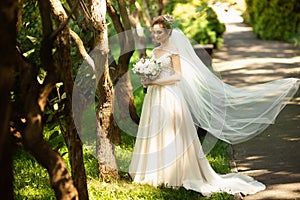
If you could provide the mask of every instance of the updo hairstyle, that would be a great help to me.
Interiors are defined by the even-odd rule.
[[[163,27],[162,28],[168,29],[166,30],[171,32],[168,34],[171,35],[172,31],[172,26],[174,19],[172,16],[167,14],[168,15],[163,15],[157,16],[157,17],[153,19],[152,26],[152,27],[157,24],[159,24]]]

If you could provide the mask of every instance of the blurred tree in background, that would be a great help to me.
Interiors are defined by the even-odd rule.
[[[245,19],[249,24],[253,26],[253,30],[258,37],[262,39],[268,39],[281,40],[291,42],[300,43],[300,0],[246,0],[247,9],[245,15]]]

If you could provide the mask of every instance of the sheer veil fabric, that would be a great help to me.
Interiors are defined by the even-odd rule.
[[[244,88],[235,88],[222,82],[218,77],[205,66],[195,53],[188,39],[180,30],[173,30],[171,37],[172,43],[178,47],[177,51],[169,50],[159,58],[155,58],[161,65],[162,71],[157,79],[167,79],[175,74],[170,56],[174,54],[180,54],[181,70],[181,81],[175,84],[157,85],[150,85],[144,99],[142,111],[133,154],[129,169],[129,173],[135,183],[146,184],[156,186],[163,184],[172,187],[178,187],[182,186],[189,190],[193,190],[207,196],[215,192],[226,192],[230,194],[241,193],[246,194],[253,194],[265,189],[265,185],[248,176],[237,173],[232,173],[221,175],[215,172],[208,162],[197,134],[196,125],[201,127],[217,138],[233,144],[242,142],[254,136],[263,130],[274,121],[279,112],[296,91],[299,85],[298,79],[290,78]]]
[[[234,144],[243,142],[257,135],[274,122],[279,113],[298,90],[300,81],[295,78],[288,78],[251,86],[240,88],[234,87],[223,82],[211,71],[207,68],[195,52],[187,37],[178,29],[174,29],[170,38],[173,44],[177,46],[181,59],[181,66],[183,80],[179,84],[179,85],[193,117],[194,123],[202,128],[215,137],[229,143]]]

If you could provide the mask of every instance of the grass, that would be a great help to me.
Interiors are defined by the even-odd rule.
[[[50,186],[49,177],[46,169],[40,166],[31,155],[20,148],[16,148],[14,152],[13,162],[14,166],[14,191],[16,200],[33,199],[44,199],[55,199],[54,193]]]
[[[127,173],[120,172],[121,178],[120,180],[113,180],[108,183],[99,180],[98,175],[96,158],[85,150],[84,159],[88,182],[89,199],[94,200],[104,199],[109,200],[131,200],[144,199],[142,200],[170,199],[191,200],[189,199],[202,200],[218,200],[233,199],[232,195],[224,193],[216,193],[209,197],[204,197],[200,194],[192,191],[188,191],[181,187],[176,189],[169,188],[162,186],[157,188],[150,186],[136,184],[132,183]],[[47,171],[37,163],[32,156],[21,148],[16,148],[14,154],[14,186],[15,200],[32,199],[36,200],[39,199],[55,199],[54,193],[51,188]],[[226,152],[226,144],[222,142],[218,142],[216,146],[208,156],[208,159],[216,171],[220,173],[224,173],[229,172],[229,163]],[[124,141],[129,141],[129,147],[127,150],[132,148],[133,143],[129,136],[124,135]],[[68,157],[66,153],[63,157],[68,165]],[[127,147],[123,146],[116,149],[124,149]],[[64,146],[59,152],[64,152]]]
[[[132,200],[132,199],[155,200],[171,200],[175,199],[186,200],[206,200],[211,199],[209,200],[224,199],[233,199],[228,194],[222,193],[214,194],[209,197],[204,197],[197,193],[192,191],[188,191],[181,187],[182,188],[173,189],[164,187],[160,187],[156,188],[146,185],[142,186],[137,184],[131,184],[125,181],[119,181],[115,183],[100,183],[96,180],[97,181],[93,180],[88,182],[90,190],[89,193],[91,200],[104,199],[115,200],[124,199],[128,199]]]

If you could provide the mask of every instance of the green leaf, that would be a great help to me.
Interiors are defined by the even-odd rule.
[[[36,44],[38,41],[39,40],[35,37],[27,35],[26,37],[34,44]]]
[[[61,99],[65,99],[66,97],[66,93],[64,92],[61,97]]]
[[[27,58],[28,56],[34,52],[35,52],[35,49],[32,49],[28,51],[24,53],[23,52],[23,56]]]
[[[84,17],[83,16],[79,16],[77,20],[78,23],[81,23],[83,21]]]

